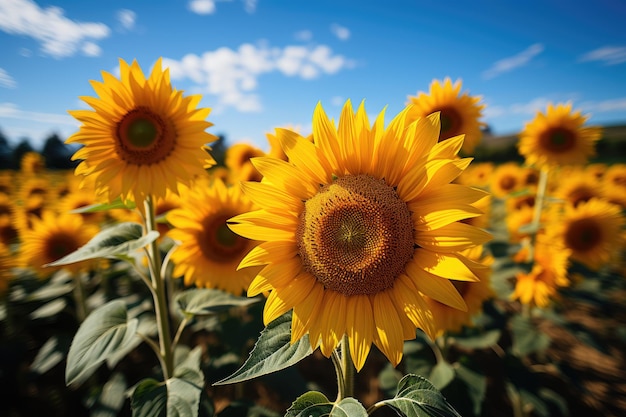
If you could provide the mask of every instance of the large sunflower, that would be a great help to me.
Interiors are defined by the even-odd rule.
[[[450,78],[446,77],[443,83],[438,80],[432,80],[429,93],[419,92],[417,96],[409,96],[409,103],[416,104],[411,111],[412,116],[425,117],[435,112],[440,112],[441,127],[440,140],[444,140],[464,134],[465,140],[462,147],[462,151],[467,154],[471,154],[482,137],[481,127],[486,124],[479,120],[482,116],[482,109],[486,106],[479,104],[481,97],[471,96],[467,93],[459,94],[463,83],[459,79],[453,84]]]
[[[219,179],[213,179],[210,184],[198,184],[179,202],[181,206],[167,213],[166,218],[173,228],[169,232],[169,237],[181,243],[173,252],[171,258],[175,265],[174,276],[184,276],[184,284],[202,287],[219,288],[239,296],[247,288],[259,268],[251,268],[237,271],[237,267],[245,255],[258,243],[237,235],[228,228],[226,221],[233,216],[252,210],[253,206],[249,199],[243,195],[239,186],[228,187]]]
[[[20,230],[20,244],[21,264],[33,267],[41,276],[63,268],[76,272],[93,265],[93,261],[85,261],[72,264],[53,267],[46,267],[45,265],[61,258],[75,251],[84,245],[100,231],[97,226],[84,223],[83,218],[78,214],[57,213],[44,209],[41,218],[31,216],[32,228]]]
[[[264,323],[268,323],[293,309],[291,340],[296,341],[308,332],[313,349],[319,346],[324,356],[329,356],[345,334],[349,338],[349,351],[358,370],[363,366],[373,342],[395,366],[401,360],[404,340],[414,339],[416,327],[434,336],[432,317],[421,293],[452,307],[465,310],[467,306],[450,280],[478,281],[470,266],[476,264],[458,252],[487,241],[490,234],[460,221],[482,213],[471,204],[484,197],[485,192],[451,182],[468,166],[470,159],[456,158],[464,138],[458,137],[438,143],[440,127],[438,113],[425,118],[413,119],[410,105],[385,127],[383,112],[370,127],[363,103],[355,113],[349,100],[344,106],[337,127],[318,104],[313,115],[313,143],[289,130],[277,129],[276,134],[289,161],[268,157],[256,158],[252,161],[265,178],[260,183],[243,183],[244,192],[259,206],[259,210],[237,216],[229,222],[233,230],[245,237],[263,242],[247,255],[239,267],[265,266],[248,288],[248,296],[270,291],[264,310]]]
[[[213,124],[205,120],[211,110],[207,108],[196,108],[201,98],[197,95],[183,97],[182,92],[172,88],[168,70],[161,70],[161,58],[157,61],[149,78],[145,77],[136,60],[130,65],[120,59],[120,80],[103,71],[103,82],[92,81],[92,85],[99,97],[81,97],[94,110],[76,110],[69,113],[82,123],[80,130],[68,139],[66,143],[76,143],[85,145],[73,155],[72,159],[81,161],[76,170],[76,175],[94,175],[96,191],[110,201],[120,198],[137,202],[139,209],[146,196],[164,197],[167,189],[177,193],[179,184],[187,184],[197,176],[206,175],[205,168],[214,163],[205,146],[217,138],[204,131]]]
[[[545,113],[538,112],[533,120],[527,123],[521,133],[518,148],[521,155],[525,157],[527,164],[539,167],[546,166],[560,166],[572,164],[585,164],[589,158],[595,154],[595,142],[601,138],[601,127],[583,127],[589,116],[582,116],[581,111],[572,111],[572,103],[554,105],[549,103]]]

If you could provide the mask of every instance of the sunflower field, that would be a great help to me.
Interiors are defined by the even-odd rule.
[[[91,109],[70,112],[82,125],[65,143],[76,146],[73,170],[49,170],[41,153],[24,154],[17,169],[0,171],[0,369],[2,416],[203,416],[333,416],[458,416],[479,417],[618,416],[626,414],[626,155],[607,155],[603,128],[587,125],[587,117],[569,103],[552,103],[525,124],[514,139],[514,158],[489,159],[481,98],[462,91],[461,80],[434,80],[427,91],[409,97],[401,113],[369,115],[363,103],[346,102],[337,121],[328,117],[322,104],[312,105],[312,132],[305,135],[288,127],[265,133],[269,152],[244,143],[228,144],[211,133],[210,108],[199,108],[200,97],[175,90],[159,59],[148,75],[136,64],[120,60],[120,77],[104,72],[102,81],[92,81],[95,97],[81,97]]]

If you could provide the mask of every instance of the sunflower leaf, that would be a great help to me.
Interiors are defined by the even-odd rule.
[[[521,357],[523,357],[531,353],[543,351],[550,345],[551,341],[550,337],[546,334],[540,331],[530,319],[522,316],[516,316],[511,320],[512,340],[513,338],[512,353]]]
[[[80,384],[90,377],[99,366],[110,357],[114,356],[119,350],[123,350],[134,338],[138,323],[137,319],[128,320],[126,305],[122,300],[113,300],[92,312],[80,326],[73,340],[68,353],[66,368],[66,385]]]
[[[299,411],[295,410],[292,413],[288,412],[284,417],[367,417],[368,415],[367,411],[360,402],[353,398],[348,397],[343,399],[339,403],[325,402],[318,402],[307,406]],[[297,401],[301,398],[310,393],[307,393],[295,401]]]
[[[179,293],[175,299],[176,305],[182,314],[187,316],[204,315],[212,314],[231,307],[240,306],[246,306],[258,302],[260,298],[239,297],[218,289],[196,288]]]
[[[308,391],[297,398],[288,409],[284,417],[296,417],[302,413],[306,409],[313,406],[322,404],[326,404],[330,403],[329,399],[322,393],[318,391]]]
[[[446,400],[436,387],[423,377],[417,375],[409,374],[404,377],[398,384],[398,392],[394,398],[382,401],[382,403],[393,408],[403,416],[412,417],[461,417],[458,413]]]
[[[307,335],[292,344],[291,341],[291,323],[292,313],[288,312],[269,323],[265,329],[261,332],[260,336],[245,363],[236,371],[232,375],[213,384],[214,385],[222,385],[240,382],[244,381],[281,370],[295,364],[309,355],[313,352]]]
[[[85,206],[74,209],[69,212],[78,214],[85,213],[91,213],[111,210],[112,209],[134,209],[135,207],[134,202],[129,201],[125,203],[119,198],[114,201],[110,203],[99,203]]]
[[[164,382],[160,382],[153,379],[144,379],[134,387],[131,397],[131,405],[134,417],[145,417],[152,416],[167,417],[171,416],[180,417],[198,417],[201,408],[204,380],[204,376],[200,368],[201,348],[195,348],[183,362],[175,369],[173,377]],[[201,414],[213,414],[210,410]],[[202,409],[206,411],[206,403]]]
[[[86,244],[77,250],[56,261],[55,261],[44,266],[54,266],[70,264],[86,260],[101,258],[114,258],[119,255],[122,256],[146,246],[158,238],[159,234],[156,230],[144,234],[142,225],[132,222],[124,222],[103,230],[94,237]]]

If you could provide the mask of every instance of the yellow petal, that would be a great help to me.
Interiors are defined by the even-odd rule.
[[[403,337],[403,328],[392,300],[387,291],[378,293],[373,296],[373,307],[374,319],[376,326],[375,343],[381,351],[389,360],[393,366],[397,366],[402,358],[404,338]]]
[[[442,303],[463,311],[467,311],[466,303],[456,289],[448,279],[432,274],[422,269],[411,260],[406,266],[406,274],[411,280],[416,289],[429,297],[434,299]]]
[[[371,349],[371,345],[373,340],[374,318],[370,297],[366,295],[356,295],[347,297],[346,325],[349,342],[350,353],[357,371],[361,370]]]

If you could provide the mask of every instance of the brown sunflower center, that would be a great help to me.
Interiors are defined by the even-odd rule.
[[[551,152],[561,153],[572,149],[576,143],[576,136],[571,130],[560,127],[555,127],[548,130],[541,135],[540,140],[541,147]]]
[[[44,252],[47,260],[52,261],[57,260],[77,250],[81,246],[74,236],[64,233],[60,233],[51,236],[47,241]]]
[[[513,189],[517,186],[517,181],[515,177],[510,175],[505,175],[507,176],[504,176],[500,179],[499,184],[502,190],[508,191]]]
[[[203,224],[203,230],[198,238],[198,244],[203,255],[208,259],[218,262],[231,262],[237,258],[241,258],[249,245],[249,240],[238,235],[231,231],[227,225],[227,220],[235,215],[233,213],[205,217]]]
[[[320,281],[326,288],[348,296],[374,294],[391,287],[414,253],[414,240],[411,214],[405,202],[401,200],[394,189],[381,180],[365,175],[340,177],[331,184],[323,186],[315,196],[306,201],[304,210],[300,216],[296,239],[304,267]]]
[[[587,251],[597,246],[602,240],[602,233],[601,229],[597,223],[591,219],[585,218],[587,219],[582,219],[572,222],[565,234],[565,240],[567,247],[568,247],[576,251]]]
[[[127,113],[117,125],[116,134],[116,150],[119,156],[128,163],[138,165],[148,165],[158,163],[169,155],[176,146],[176,133],[174,128],[165,118],[146,107],[137,107]]]
[[[449,107],[440,109],[440,122],[441,124],[440,141],[450,138],[459,134],[460,128],[462,124],[462,117],[456,109]]]
[[[592,198],[596,196],[596,193],[590,188],[586,186],[581,186],[571,191],[567,197],[567,199],[571,202],[574,207],[576,207],[580,204],[588,201]]]

